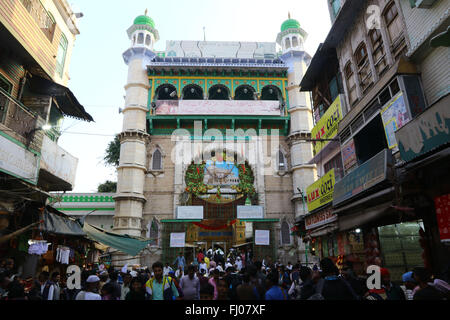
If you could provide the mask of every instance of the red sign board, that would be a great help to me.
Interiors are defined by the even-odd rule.
[[[434,198],[437,220],[440,233],[441,242],[450,242],[450,194]]]
[[[305,220],[305,229],[308,230],[321,226],[334,221],[337,220],[337,215],[336,215],[332,213],[332,208],[330,207],[326,209],[306,217]]]

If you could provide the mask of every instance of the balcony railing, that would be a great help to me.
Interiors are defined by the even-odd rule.
[[[42,31],[47,37],[52,42],[56,24],[54,20],[43,6],[39,0],[21,0],[22,3],[27,10],[34,19],[39,26]]]
[[[8,129],[25,138],[27,138],[27,136],[36,126],[38,116],[29,110],[23,105],[18,101],[11,97],[7,92],[0,88],[0,123],[6,126]]]

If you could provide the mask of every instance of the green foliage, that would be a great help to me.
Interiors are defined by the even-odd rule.
[[[117,189],[117,182],[113,182],[108,180],[104,183],[99,185],[97,191],[103,193],[107,193],[111,192],[115,193]]]
[[[247,162],[243,164],[238,165],[240,182],[239,183],[235,188],[236,189],[238,193],[240,193],[251,196],[251,197],[255,195],[256,191],[254,187],[254,178],[253,173],[250,167]]]
[[[104,159],[106,165],[117,167],[119,166],[120,152],[120,141],[117,135],[114,140],[110,142],[106,150],[105,156]]]
[[[212,189],[212,186],[208,186],[204,184],[204,172],[206,164],[202,163],[203,164],[191,164],[186,172],[186,182],[187,186],[185,190],[186,192],[194,194],[206,194],[208,190]]]

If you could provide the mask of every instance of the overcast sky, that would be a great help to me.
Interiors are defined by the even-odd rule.
[[[127,77],[127,68],[122,58],[122,53],[129,48],[130,42],[126,33],[136,17],[148,9],[148,14],[153,20],[161,38],[155,46],[155,50],[164,52],[167,40],[203,40],[203,27],[206,27],[206,41],[246,41],[275,42],[282,23],[291,12],[291,17],[298,20],[309,36],[305,44],[306,51],[313,57],[319,44],[325,40],[331,26],[326,0],[280,0],[276,1],[258,0],[230,0],[224,1],[202,0],[169,0],[161,1],[127,0],[68,0],[75,12],[83,12],[84,17],[79,20],[79,27],[81,34],[77,36],[70,66],[70,81],[68,86],[88,112],[93,116],[95,123],[86,123],[78,120],[66,119],[63,125],[63,133],[59,141],[60,146],[79,159],[75,183],[74,192],[96,192],[97,186],[107,180],[117,181],[115,169],[105,166],[102,161],[107,145],[122,128],[122,115],[118,113],[119,107],[124,107],[125,86]]]

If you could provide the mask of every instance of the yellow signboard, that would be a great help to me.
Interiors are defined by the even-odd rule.
[[[335,181],[335,173],[333,168],[321,178],[307,188],[307,199],[308,211],[312,211],[325,205],[333,201],[333,196]]]
[[[339,94],[333,103],[328,109],[318,122],[311,132],[311,139],[331,139],[335,138],[338,132],[338,126],[343,117],[342,112],[342,107],[340,95]],[[330,141],[313,141],[313,147],[314,155],[318,154]]]

